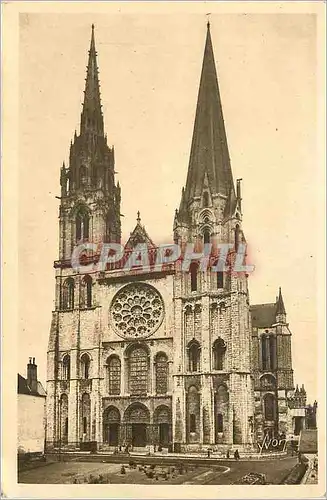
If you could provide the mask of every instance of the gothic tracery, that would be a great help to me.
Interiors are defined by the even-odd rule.
[[[126,286],[117,293],[112,302],[110,313],[112,323],[118,335],[129,338],[134,338],[147,337],[154,333],[160,325],[163,319],[164,312],[163,301],[158,291],[153,287],[144,283],[134,283]]]

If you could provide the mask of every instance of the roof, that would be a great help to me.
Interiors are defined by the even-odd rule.
[[[149,236],[144,226],[142,224],[141,226],[140,212],[138,212],[137,219],[137,223],[134,229],[130,234],[130,236],[126,244],[126,248],[131,249],[135,248],[137,244],[142,244],[142,243],[147,245],[147,248],[155,248],[155,244],[154,243]]]
[[[30,395],[33,396],[46,397],[46,392],[43,387],[43,386],[39,380],[37,383],[37,392],[31,390],[31,388],[29,387],[27,379],[22,376],[18,373],[18,383],[17,388],[18,394]]]
[[[250,306],[250,310],[252,321],[252,326],[259,328],[268,328],[272,326],[272,325],[276,323],[276,303],[268,303],[266,304],[259,304]]]
[[[300,453],[311,454],[316,454],[318,451],[318,433],[316,429],[308,430],[302,430],[300,434],[299,443],[299,451]]]

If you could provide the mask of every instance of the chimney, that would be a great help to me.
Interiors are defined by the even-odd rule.
[[[35,358],[29,358],[29,362],[27,365],[27,381],[28,385],[32,392],[37,393],[38,388],[37,385],[37,366],[35,363]]]

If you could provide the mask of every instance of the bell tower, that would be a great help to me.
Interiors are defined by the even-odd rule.
[[[101,350],[99,293],[98,277],[96,271],[84,275],[72,267],[71,259],[73,250],[77,245],[88,242],[101,246],[102,242],[121,242],[120,204],[121,194],[119,183],[115,183],[115,168],[114,148],[109,146],[104,131],[104,123],[100,97],[100,88],[95,43],[94,26],[92,25],[91,37],[84,94],[79,133],[75,132],[70,148],[68,165],[63,164],[60,176],[61,191],[59,213],[59,258],[54,264],[56,275],[55,309],[53,313],[48,346],[47,361],[47,441],[53,444],[59,440],[63,443],[78,443],[81,436],[81,428],[89,440],[94,439],[98,429],[100,403],[99,398],[100,391],[99,387],[100,355]],[[92,369],[88,369],[91,361],[91,351],[94,355]],[[79,393],[83,393],[83,403],[80,399]]]
[[[93,243],[110,242],[121,242],[120,204],[121,196],[119,183],[115,184],[115,167],[114,148],[108,146],[107,137],[104,132],[104,123],[100,95],[100,88],[97,61],[97,53],[95,47],[94,24],[92,30],[82,111],[81,115],[79,135],[75,130],[74,138],[70,146],[68,168],[63,164],[60,177],[61,191],[61,199],[59,216],[60,232],[59,260],[65,260],[70,259],[74,246],[80,242],[89,241]]]
[[[192,243],[196,253],[202,253],[205,244],[211,244],[215,256],[221,244],[225,244],[228,251],[225,269],[212,268],[202,271],[199,260],[195,257],[187,273],[182,268],[176,273],[175,290],[175,322],[179,324],[181,353],[176,351],[175,361],[178,371],[175,380],[175,442],[181,441],[188,449],[199,444],[224,445],[250,445],[253,440],[253,394],[251,367],[249,298],[246,272],[232,270],[231,264],[235,261],[240,244],[245,242],[242,227],[241,194],[240,179],[235,188],[231,167],[209,23],[208,23],[202,68],[186,184],[183,189],[179,209],[175,211],[174,228],[174,242],[183,246],[187,243]]]

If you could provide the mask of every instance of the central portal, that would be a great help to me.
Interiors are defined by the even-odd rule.
[[[145,447],[146,445],[146,424],[140,423],[136,423],[132,424],[132,446],[137,447]]]
[[[144,404],[140,403],[132,403],[125,411],[124,419],[126,424],[126,438],[127,444],[131,444],[133,447],[144,447],[149,444],[151,439],[150,427],[150,414],[148,408]]]
[[[159,444],[163,446],[167,446],[169,443],[169,424],[167,423],[160,423],[159,426]]]

